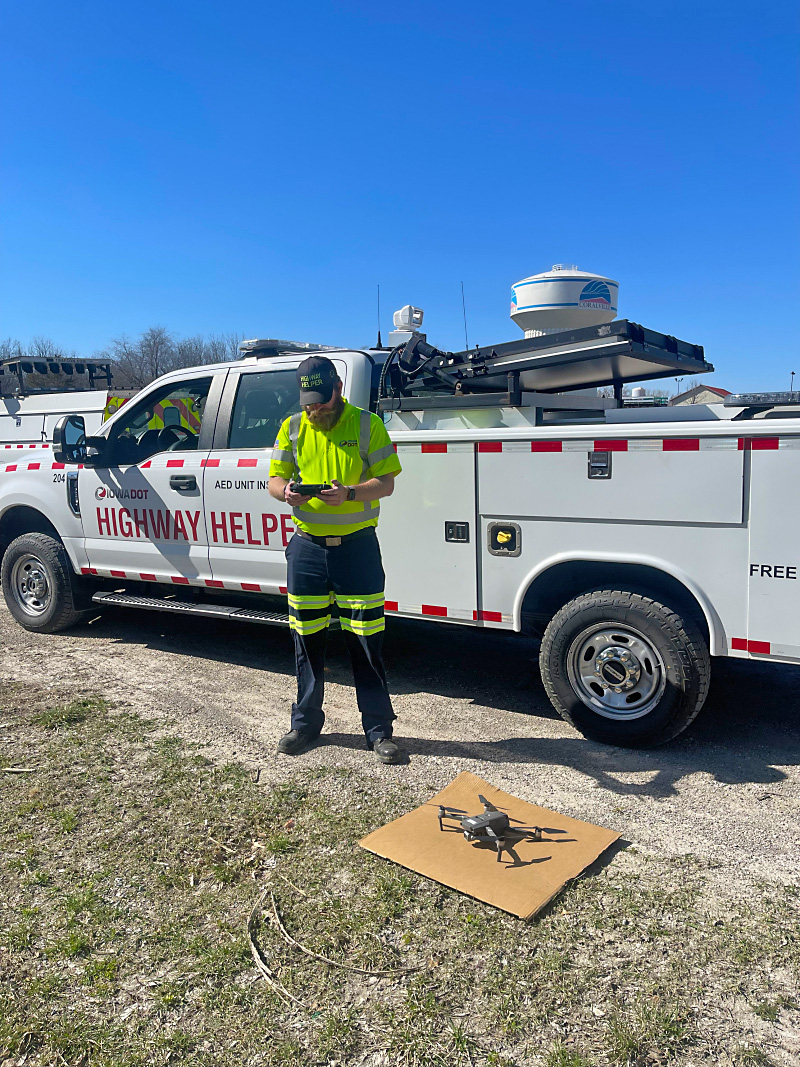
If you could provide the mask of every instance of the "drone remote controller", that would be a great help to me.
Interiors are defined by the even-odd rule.
[[[291,491],[306,496],[319,496],[322,491],[333,489],[332,485],[325,483],[312,483],[292,482],[289,487]]]

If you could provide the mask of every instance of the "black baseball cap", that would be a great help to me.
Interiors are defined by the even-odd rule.
[[[311,404],[323,404],[330,401],[339,376],[332,361],[325,356],[313,356],[304,360],[297,369],[297,379],[300,390],[300,406]]]

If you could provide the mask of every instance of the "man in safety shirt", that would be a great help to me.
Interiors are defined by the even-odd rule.
[[[376,532],[380,498],[392,495],[395,475],[402,469],[383,422],[376,415],[347,403],[334,364],[325,356],[313,356],[302,362],[297,372],[302,412],[287,418],[280,427],[270,468],[269,494],[291,505],[296,530],[287,547],[289,617],[295,645],[298,694],[292,707],[291,730],[279,740],[278,752],[297,755],[315,741],[323,727],[324,664],[327,630],[335,602],[352,662],[358,705],[367,742],[383,763],[399,763],[402,754],[392,738],[394,714],[388,692],[381,652],[384,627],[384,575]],[[332,486],[311,497],[292,487],[301,482]]]

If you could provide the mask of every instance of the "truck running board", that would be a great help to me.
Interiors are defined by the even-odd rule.
[[[210,603],[195,603],[174,599],[141,596],[111,592],[93,594],[92,601],[100,605],[108,605],[155,610],[198,616],[226,619],[270,625],[289,626],[289,615],[283,613],[242,608]]]

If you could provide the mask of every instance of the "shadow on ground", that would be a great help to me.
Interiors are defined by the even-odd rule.
[[[666,746],[655,749],[631,750],[600,745],[578,736],[547,737],[552,727],[537,727],[537,719],[558,719],[540,684],[534,643],[520,635],[404,620],[390,620],[387,630],[386,663],[393,694],[432,693],[509,713],[509,732],[522,731],[527,735],[489,741],[480,738],[480,714],[464,711],[464,740],[404,738],[400,721],[397,733],[410,756],[435,756],[489,763],[541,764],[572,767],[614,793],[664,798],[677,794],[676,783],[685,776],[703,770],[725,784],[757,783],[768,787],[788,777],[781,768],[800,765],[800,703],[796,696],[800,679],[800,667],[756,661],[715,659],[710,694],[702,713],[686,733]],[[200,627],[193,618],[114,610],[106,613],[78,632],[179,654],[291,676],[295,673],[292,646],[288,631],[209,620]],[[333,632],[329,641],[329,680],[345,685],[353,684],[342,634]],[[364,748],[363,736],[331,733],[323,735],[322,744],[348,748]],[[616,776],[650,773],[649,781],[625,782]]]

